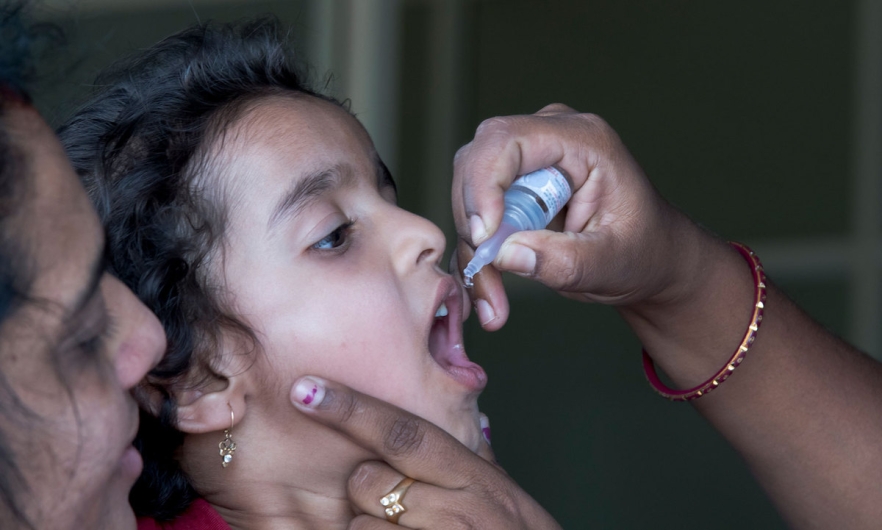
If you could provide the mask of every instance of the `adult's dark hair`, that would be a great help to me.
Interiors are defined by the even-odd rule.
[[[216,170],[208,159],[209,148],[235,120],[261,98],[309,94],[322,98],[306,87],[287,42],[287,32],[276,18],[268,17],[232,24],[201,24],[174,35],[108,69],[95,83],[97,90],[88,101],[59,131],[62,142],[107,228],[111,269],[160,318],[168,338],[168,354],[148,376],[148,382],[163,398],[156,418],[143,413],[138,443],[145,461],[144,472],[129,497],[136,513],[167,521],[185,509],[195,496],[194,490],[173,456],[184,436],[174,429],[175,405],[170,386],[199,384],[193,375],[212,375],[212,360],[223,337],[234,336],[245,352],[257,345],[255,335],[221,302],[220,290],[207,271],[222,247],[227,215],[223,189],[212,183]]]
[[[63,36],[59,28],[50,24],[35,24],[29,20],[29,7],[25,1],[0,2],[0,358],[20,353],[9,351],[15,348],[9,321],[27,304],[33,301],[30,292],[35,273],[28,257],[28,243],[23,236],[20,215],[30,187],[27,165],[24,154],[10,137],[5,115],[14,106],[30,105],[28,86],[36,77],[36,58],[44,51],[62,43]],[[4,523],[12,523],[28,528],[35,528],[26,515],[22,500],[32,494],[9,440],[9,434],[0,427],[0,517],[7,518]],[[28,429],[28,424],[38,419],[21,401],[8,382],[12,375],[0,369],[0,415],[3,425],[20,430]]]

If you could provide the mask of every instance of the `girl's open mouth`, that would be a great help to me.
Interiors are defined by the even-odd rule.
[[[486,374],[481,366],[469,360],[464,348],[462,334],[462,294],[459,287],[453,279],[448,277],[442,283],[438,292],[436,310],[432,320],[428,342],[428,347],[432,357],[435,361],[448,375],[461,384],[474,391],[480,391],[486,386],[487,380]]]

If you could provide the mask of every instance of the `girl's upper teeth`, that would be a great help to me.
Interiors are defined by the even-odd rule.
[[[448,310],[445,303],[442,303],[437,310],[435,314],[435,318],[439,318],[444,317],[448,315]]]

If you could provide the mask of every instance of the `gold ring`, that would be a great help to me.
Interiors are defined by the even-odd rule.
[[[407,490],[415,481],[413,478],[405,477],[387,494],[380,499],[380,503],[385,509],[386,519],[393,524],[398,524],[398,518],[407,510],[401,502]]]

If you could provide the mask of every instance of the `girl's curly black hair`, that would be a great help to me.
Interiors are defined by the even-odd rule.
[[[160,318],[168,338],[168,350],[162,362],[148,375],[147,382],[163,396],[158,418],[143,412],[138,442],[145,461],[144,472],[129,496],[136,513],[165,521],[184,511],[196,494],[173,456],[184,436],[174,428],[176,403],[168,389],[172,384],[193,383],[193,374],[211,374],[211,360],[223,335],[244,338],[245,350],[257,344],[255,334],[220,303],[219,288],[205,271],[222,246],[226,215],[222,189],[212,183],[213,170],[207,151],[231,123],[262,97],[306,94],[333,101],[309,89],[289,47],[286,32],[276,18],[268,17],[232,24],[200,24],[172,36],[110,68],[97,79],[92,97],[58,131],[67,153],[90,195],[107,230],[111,270]]]

